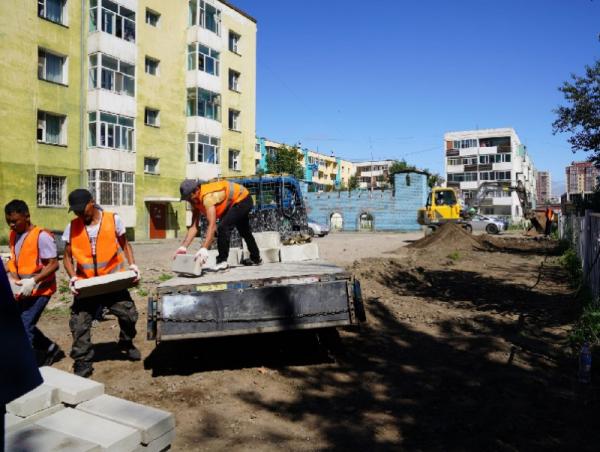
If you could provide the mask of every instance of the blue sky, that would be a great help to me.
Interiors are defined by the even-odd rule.
[[[411,164],[443,172],[443,132],[482,128],[513,127],[530,152],[538,169],[551,171],[556,195],[563,188],[564,167],[573,160],[585,158],[585,154],[572,154],[565,135],[552,136],[553,109],[564,101],[557,89],[573,73],[582,74],[585,66],[600,57],[600,0],[373,0],[360,2],[355,0],[307,0],[300,2],[273,0],[232,0],[237,5],[258,20],[257,93],[257,134],[279,141],[293,143],[352,160],[365,159],[404,158]]]

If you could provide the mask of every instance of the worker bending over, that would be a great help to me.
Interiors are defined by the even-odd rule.
[[[257,245],[252,233],[249,221],[249,214],[253,206],[253,202],[248,190],[240,184],[224,180],[215,182],[201,183],[197,180],[187,179],[181,183],[180,188],[181,199],[190,202],[192,209],[192,222],[184,239],[176,254],[184,254],[198,232],[199,218],[200,213],[206,217],[208,225],[204,241],[201,248],[196,254],[196,259],[200,259],[203,264],[208,260],[208,250],[213,242],[217,227],[216,223],[219,219],[217,243],[218,249],[218,254],[214,270],[224,270],[228,268],[227,262],[229,253],[232,228],[236,227],[240,235],[246,243],[251,257],[242,260],[242,265],[258,265],[262,263]]]
[[[126,237],[124,224],[117,214],[103,210],[94,200],[90,192],[84,189],[77,189],[69,194],[69,211],[73,211],[76,216],[67,226],[62,237],[66,244],[64,260],[64,267],[70,277],[70,289],[74,296],[74,302],[71,309],[70,327],[73,339],[71,355],[74,361],[74,373],[83,377],[89,376],[93,373],[92,359],[94,354],[91,341],[91,330],[93,318],[99,307],[104,306],[119,319],[120,333],[118,347],[128,359],[136,361],[141,359],[140,351],[133,345],[133,340],[136,335],[137,309],[127,289],[80,299],[74,284],[77,280],[126,271],[125,257],[130,264],[128,268],[137,274],[136,282],[140,281],[140,272],[135,263],[132,249]],[[72,265],[75,258],[77,266]]]
[[[31,346],[36,352],[39,365],[49,365],[64,356],[58,345],[49,339],[38,329],[36,325],[51,297],[57,291],[56,274],[58,267],[57,248],[54,236],[48,231],[32,224],[27,204],[21,200],[13,200],[5,206],[5,217],[10,230],[9,242],[10,250],[10,259],[7,264],[8,277],[20,289],[15,297],[24,327]]]

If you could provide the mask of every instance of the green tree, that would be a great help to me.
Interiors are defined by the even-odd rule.
[[[571,135],[568,140],[573,152],[580,151],[591,152],[589,160],[600,166],[600,59],[591,66],[586,66],[584,77],[573,74],[570,81],[566,81],[558,89],[562,92],[567,102],[567,106],[560,106],[554,111],[558,118],[553,122],[553,133],[567,133]]]
[[[283,145],[282,147],[278,148],[276,152],[271,155],[267,155],[267,164],[268,172],[272,174],[288,174],[292,175],[298,179],[304,179],[304,170],[301,163],[304,157],[298,146],[291,146]]]
[[[432,174],[428,174],[428,186],[431,188],[438,186],[441,186],[445,181],[444,177],[443,177],[436,173]]]
[[[348,190],[356,190],[359,186],[359,182],[357,176],[354,175],[350,177],[348,181]]]
[[[396,160],[390,167],[388,171],[388,181],[393,187],[394,183],[394,178],[395,174],[405,171],[410,170],[414,170],[415,168],[414,166],[410,165],[403,159],[401,160]]]

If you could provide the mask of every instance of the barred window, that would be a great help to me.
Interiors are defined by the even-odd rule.
[[[134,173],[130,172],[96,169],[88,170],[89,189],[96,201],[101,205],[122,206],[134,206]]]
[[[49,206],[60,207],[65,206],[66,190],[66,177],[45,175],[38,175],[37,180],[37,206]]]

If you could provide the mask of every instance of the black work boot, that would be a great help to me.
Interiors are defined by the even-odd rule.
[[[66,356],[65,355],[61,348],[57,344],[53,342],[48,349],[45,355],[45,358],[43,364],[45,366],[50,366],[54,363],[59,361]]]
[[[242,259],[240,263],[243,265],[248,266],[252,266],[261,265],[262,263],[262,259],[259,257],[258,259],[248,258]]]
[[[73,366],[74,372],[75,375],[86,378],[92,375],[93,371],[93,367],[91,363],[83,361],[75,361]]]
[[[141,360],[141,354],[139,350],[135,346],[132,342],[124,342],[120,341],[118,344],[119,349],[124,352],[128,360],[133,361],[137,361]]]

